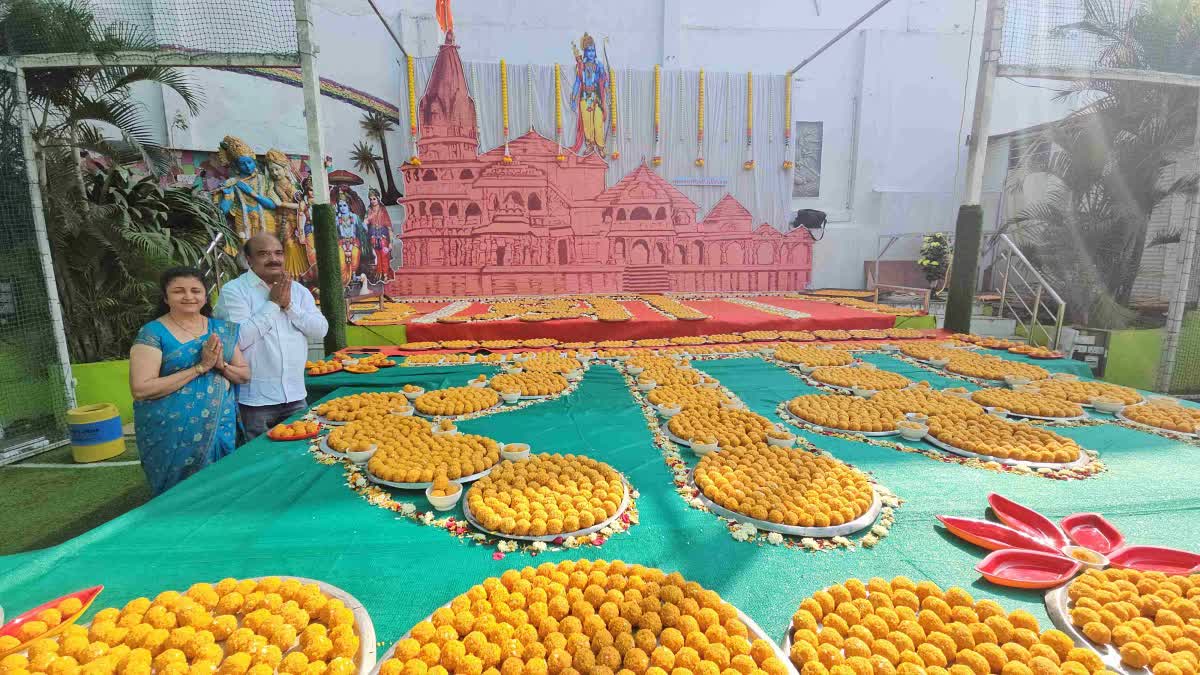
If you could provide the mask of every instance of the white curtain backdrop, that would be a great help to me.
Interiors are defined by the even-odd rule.
[[[660,148],[663,164],[655,169],[672,184],[681,178],[725,178],[728,182],[722,186],[675,185],[701,207],[700,218],[729,192],[751,212],[755,225],[765,222],[782,230],[789,219],[792,171],[781,168],[790,153],[784,147],[784,75],[754,75],[753,171],[742,169],[746,158],[746,73],[705,72],[705,103],[704,167],[693,164],[699,155],[697,136],[697,102],[699,71],[662,70]],[[607,153],[618,150],[620,157],[610,161],[606,179],[610,186],[654,156],[654,93],[652,69],[610,68],[610,77],[616,78],[618,110],[616,137],[609,133],[606,143]],[[510,139],[524,135],[531,127],[546,138],[555,139],[554,65],[508,64]],[[481,152],[503,145],[499,63],[463,62],[469,86],[477,111]],[[560,64],[563,119],[562,144],[569,149],[575,140],[576,116],[569,106],[574,74],[573,63]],[[414,60],[418,100],[423,93],[434,63],[434,56]],[[408,142],[408,119],[400,130]],[[407,118],[407,102],[400,106],[403,118]],[[402,91],[407,92],[407,82],[402,82]]]

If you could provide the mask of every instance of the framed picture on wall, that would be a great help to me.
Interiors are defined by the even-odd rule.
[[[795,121],[794,137],[793,198],[816,198],[820,196],[820,184],[823,140],[823,123],[808,121]]]

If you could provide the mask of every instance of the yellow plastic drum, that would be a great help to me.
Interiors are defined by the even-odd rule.
[[[72,446],[72,452],[75,463],[83,463],[102,461],[122,454],[125,450],[122,425],[118,409],[113,404],[103,403],[75,408],[66,412]]]

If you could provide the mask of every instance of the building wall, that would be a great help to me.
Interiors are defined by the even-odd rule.
[[[984,1],[907,0],[890,4],[797,74],[793,99],[793,120],[823,122],[824,140],[819,197],[792,201],[792,208],[819,208],[831,216],[827,234],[814,248],[814,286],[861,286],[864,261],[873,260],[882,234],[952,230],[966,164],[965,143],[969,131]],[[725,0],[611,0],[603,4],[571,0],[461,0],[453,5],[463,60],[570,64],[570,45],[586,30],[608,49],[613,65],[737,71],[785,72],[871,7],[874,0],[742,0],[734,12]],[[183,106],[171,92],[145,102],[158,113],[163,137],[178,148],[213,148],[226,133],[240,135],[260,151],[276,146],[287,152],[307,151],[300,89],[248,76],[210,71],[192,71],[206,97],[206,108],[183,129],[173,123]],[[399,52],[366,2],[359,0],[313,0],[321,75],[397,104],[403,121],[387,141],[394,169],[409,155]],[[380,9],[407,49],[416,56],[433,56],[440,41],[431,0],[377,0]],[[1062,116],[1046,90],[999,82],[993,114],[994,133]],[[349,151],[362,136],[358,125],[362,111],[327,98],[322,107],[328,152],[338,168],[350,168]],[[891,259],[915,259],[920,237],[902,239],[886,256]]]

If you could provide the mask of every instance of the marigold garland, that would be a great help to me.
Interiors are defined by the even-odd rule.
[[[507,69],[505,59],[500,59],[500,78],[503,130],[504,144],[504,154],[502,158],[502,163],[507,164],[511,164],[513,160],[509,152],[509,97]]]
[[[555,63],[553,68],[554,76],[554,93],[555,115],[555,141],[558,147],[557,160],[564,161],[565,157],[563,152],[561,139],[563,127],[562,98],[562,92],[560,64]]]
[[[619,145],[618,125],[618,115],[619,107],[616,81],[618,73],[615,71],[609,71],[609,87],[610,91],[609,102],[610,136],[613,140],[614,149],[609,156],[613,159],[618,159],[621,153],[616,149]]]
[[[747,74],[746,97],[746,136],[747,158],[743,165],[744,170],[750,170],[754,169],[753,148],[753,73],[748,71]]]
[[[704,135],[705,113],[705,73],[703,69],[700,69],[698,83],[697,122],[697,132],[698,156],[694,163],[699,167],[704,167]]]
[[[656,64],[654,67],[653,77],[654,89],[654,155],[652,159],[653,166],[660,166],[662,163],[662,157],[660,152],[661,142],[660,134],[661,126],[661,66]]]
[[[417,107],[415,73],[414,58],[410,55],[406,55],[407,86],[410,128],[410,140],[412,148],[412,155],[408,163],[419,167],[421,163],[419,156],[417,141],[418,126],[417,121]]]

